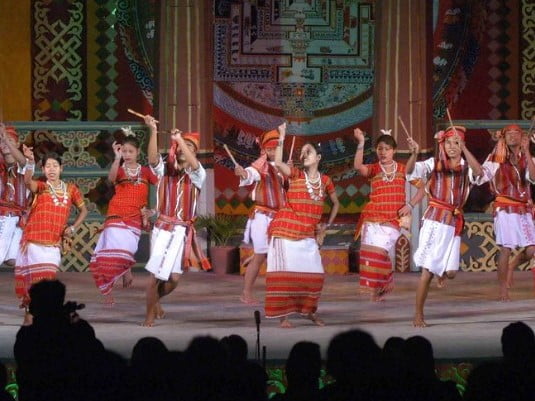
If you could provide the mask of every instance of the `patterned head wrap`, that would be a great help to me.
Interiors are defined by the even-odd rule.
[[[444,145],[447,138],[457,135],[464,141],[465,137],[466,128],[462,126],[451,126],[446,129],[435,134],[435,138],[438,143],[438,159],[436,165],[437,170],[441,171],[444,167],[449,168],[449,160],[446,153]]]

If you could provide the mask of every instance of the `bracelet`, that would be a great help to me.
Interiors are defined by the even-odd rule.
[[[283,146],[284,142],[284,139],[280,140],[279,138],[278,142],[278,146]]]
[[[33,170],[31,171],[35,170],[35,161],[33,161],[33,162],[28,159],[26,159],[26,163],[25,168],[28,170]]]
[[[72,234],[74,234],[76,231],[76,229],[74,225],[71,225],[69,228]]]
[[[362,149],[364,149],[364,143],[360,144],[357,146],[358,151],[359,150]]]
[[[414,209],[414,205],[413,205],[409,202],[407,202],[407,206],[412,210]]]

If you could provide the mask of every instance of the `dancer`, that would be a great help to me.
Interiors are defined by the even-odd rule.
[[[44,174],[44,179],[35,180],[32,178],[35,167],[34,155],[32,149],[23,145],[23,152],[28,160],[24,178],[27,187],[34,195],[27,222],[22,236],[21,247],[16,259],[15,271],[16,293],[21,300],[21,306],[26,308],[29,302],[28,291],[31,285],[42,280],[52,280],[56,278],[56,274],[61,262],[61,250],[64,241],[72,238],[87,215],[87,211],[82,194],[75,184],[65,182],[60,178],[63,169],[61,157],[54,153],[49,153],[42,158],[42,167]],[[67,226],[72,204],[78,209],[78,213],[72,225]]]
[[[424,317],[424,306],[433,276],[437,276],[440,288],[444,285],[446,279],[453,279],[459,268],[460,254],[460,235],[464,226],[464,221],[462,208],[468,196],[471,187],[477,177],[481,176],[483,171],[481,166],[467,148],[464,141],[465,128],[460,126],[452,126],[444,131],[440,131],[435,137],[438,143],[438,155],[421,162],[416,163],[414,169],[407,169],[407,180],[416,182],[416,186],[420,185],[418,181],[427,179],[428,207],[424,213],[422,226],[420,230],[418,247],[414,255],[414,261],[416,265],[421,267],[422,271],[417,290],[415,312],[413,323],[414,327],[427,327]]]
[[[108,179],[115,187],[115,192],[109,203],[107,216],[93,255],[89,267],[97,286],[104,297],[104,304],[113,305],[114,301],[112,294],[113,285],[121,276],[123,280],[123,287],[130,287],[132,283],[131,267],[135,264],[134,256],[137,251],[142,229],[147,229],[143,214],[148,206],[149,186],[158,184],[158,178],[147,166],[141,166],[138,162],[140,151],[139,141],[128,126],[115,134],[119,142],[115,141],[112,146],[115,154],[115,158],[108,175]]]
[[[359,256],[359,264],[360,286],[363,291],[371,292],[371,301],[382,301],[387,293],[393,289],[393,269],[395,254],[395,244],[401,234],[401,227],[408,228],[411,213],[414,206],[420,202],[424,194],[423,188],[418,191],[410,201],[406,202],[405,187],[405,165],[394,160],[397,144],[389,131],[382,130],[383,134],[378,137],[375,143],[375,148],[378,161],[372,164],[363,164],[364,133],[357,127],[353,132],[358,144],[354,159],[354,168],[363,176],[370,179],[370,200],[366,205],[360,216],[355,237],[361,236],[361,242]],[[418,151],[418,144],[409,136],[408,141],[411,153],[407,164],[412,168],[415,162]]]
[[[531,212],[531,191],[530,184],[535,183],[535,163],[529,152],[530,140],[518,125],[514,124],[505,127],[496,133],[497,143],[483,165],[484,174],[476,180],[478,185],[490,181],[490,187],[496,198],[493,203],[494,215],[494,230],[497,244],[500,250],[497,262],[500,293],[500,299],[505,302],[510,300],[509,289],[513,281],[513,270],[523,257],[531,259],[535,252],[535,227]],[[525,247],[524,256],[521,254],[509,264],[511,250],[518,247]]]
[[[164,313],[160,305],[160,299],[174,290],[177,286],[180,275],[190,266],[199,266],[206,270],[211,268],[197,243],[193,224],[199,194],[206,177],[206,171],[196,158],[200,143],[199,133],[184,133],[174,128],[171,136],[172,142],[167,161],[165,165],[158,151],[156,123],[152,116],[144,116],[145,122],[150,130],[150,137],[148,147],[148,161],[153,171],[160,179],[157,192],[158,196],[157,210],[159,214],[155,223],[151,238],[151,254],[146,268],[151,274],[146,293],[146,316],[143,326],[152,327],[156,318],[162,318]]]
[[[13,127],[8,127],[0,123],[0,238],[0,264],[4,263],[9,266],[14,266],[17,253],[18,253],[20,240],[22,236],[22,231],[21,227],[23,218],[26,214],[29,204],[29,198],[27,189],[24,180],[24,168],[26,164],[26,160],[23,154],[18,149],[19,142],[17,134]]]
[[[255,184],[251,196],[255,204],[249,218],[244,235],[244,242],[249,243],[252,239],[254,254],[246,268],[243,291],[240,297],[241,302],[248,304],[258,304],[252,293],[254,283],[258,275],[260,267],[266,258],[268,247],[268,227],[275,214],[286,202],[285,192],[283,187],[284,178],[274,166],[275,153],[280,134],[276,129],[263,134],[260,141],[261,151],[261,156],[250,166],[245,169],[239,165],[235,167],[235,173],[240,179],[239,187]]]
[[[303,165],[303,170],[289,166],[282,161],[282,148],[285,136],[285,125],[279,127],[280,136],[275,157],[275,164],[281,173],[289,179],[286,205],[278,211],[269,227],[270,243],[268,252],[265,307],[266,318],[280,318],[280,327],[287,328],[293,327],[287,317],[293,313],[298,313],[305,316],[319,326],[324,326],[323,321],[317,317],[316,312],[324,280],[324,271],[319,251],[319,247],[324,238],[327,227],[332,224],[339,208],[339,203],[332,180],[319,172],[318,167],[321,157],[320,147],[307,142],[301,149],[300,159]],[[320,224],[325,199],[328,194],[332,202],[332,207],[327,224]]]

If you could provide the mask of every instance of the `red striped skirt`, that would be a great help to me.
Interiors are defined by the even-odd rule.
[[[388,254],[383,250],[379,248],[363,244],[362,243],[359,255],[360,264],[359,262],[360,285],[361,290],[378,292],[382,294],[389,292],[393,289],[393,280],[392,263]]]
[[[55,280],[57,271],[61,262],[61,255],[59,247],[39,245],[32,243],[27,243],[23,250],[17,255],[15,270],[15,291],[17,296],[23,299],[23,305],[29,305],[28,291],[32,285],[43,280]]]
[[[318,273],[310,273],[277,271],[275,272],[268,272],[266,276],[266,288],[265,309],[266,317],[271,318],[283,317],[295,313],[306,315],[316,312],[324,281],[324,274]]]
[[[93,255],[90,262],[89,268],[97,286],[103,295],[107,295],[111,293],[114,283],[128,271],[135,264],[135,260],[134,256],[137,250],[141,232],[138,228],[133,227],[121,222],[107,225],[101,233]]]

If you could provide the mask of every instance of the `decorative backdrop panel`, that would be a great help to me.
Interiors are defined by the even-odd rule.
[[[374,26],[373,5],[370,1],[302,0],[227,1],[214,0],[214,95],[216,195],[216,211],[226,213],[246,213],[249,206],[246,190],[237,190],[237,181],[233,175],[231,162],[222,150],[222,144],[227,144],[236,155],[240,164],[247,165],[259,155],[259,149],[254,140],[264,131],[273,129],[284,121],[288,121],[288,143],[296,135],[294,158],[305,141],[320,142],[324,150],[322,170],[333,177],[342,205],[340,213],[354,213],[359,211],[368,190],[355,181],[351,166],[355,148],[351,129],[357,124],[367,128],[372,110],[372,87],[374,75]]]

